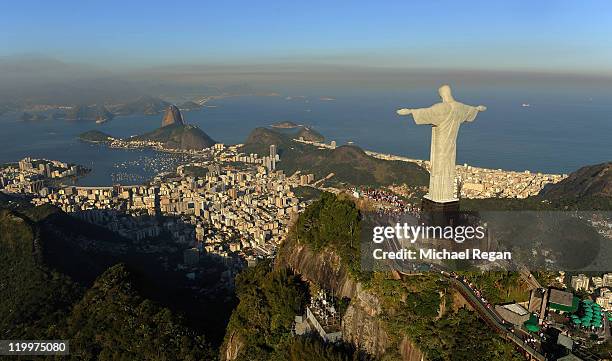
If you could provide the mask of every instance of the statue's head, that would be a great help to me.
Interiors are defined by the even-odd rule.
[[[442,85],[439,89],[438,88],[439,94],[443,102],[450,102],[454,101],[454,99],[452,95],[451,89],[449,85]]]

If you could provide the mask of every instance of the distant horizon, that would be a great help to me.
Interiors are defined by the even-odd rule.
[[[468,73],[498,75],[537,75],[564,78],[580,78],[587,79],[612,78],[612,67],[607,71],[601,71],[591,68],[581,70],[575,69],[539,68],[535,67],[497,68],[470,67],[466,65],[452,66],[424,66],[391,64],[382,62],[363,64],[346,61],[346,63],[327,61],[322,58],[317,61],[308,61],[301,59],[270,59],[251,62],[241,61],[209,61],[196,59],[156,64],[119,64],[110,62],[98,63],[90,61],[73,59],[66,57],[56,56],[43,53],[26,52],[23,53],[0,54],[0,66],[3,62],[17,64],[28,67],[28,61],[53,62],[69,67],[86,68],[90,70],[112,74],[132,74],[165,71],[184,71],[188,70],[207,71],[214,73],[225,71],[237,72],[242,71],[251,73],[259,71],[270,72],[312,72],[333,70],[343,72],[359,70],[377,72],[395,72],[421,74],[434,73]],[[27,64],[19,64],[23,60]]]
[[[135,67],[119,69],[109,69],[101,65],[72,62],[38,53],[21,55],[0,56],[0,103],[18,102],[94,103],[104,101],[124,101],[143,95],[159,96],[212,95],[220,89],[239,87],[242,94],[248,88],[250,93],[275,92],[290,95],[306,94],[339,95],[365,91],[399,91],[408,92],[418,88],[436,90],[440,85],[448,83],[461,89],[472,88],[486,88],[493,92],[500,91],[545,92],[567,94],[578,91],[594,98],[609,96],[612,75],[560,72],[550,69],[546,71],[524,70],[499,70],[422,67],[411,67],[398,68],[369,65],[357,65],[319,64],[300,62],[268,64],[250,64],[190,63]]]
[[[91,64],[113,71],[197,64],[251,65],[302,64],[336,66],[360,66],[397,69],[448,69],[494,71],[529,71],[566,74],[612,75],[612,48],[604,46],[612,30],[612,3],[604,0],[581,2],[559,0],[496,2],[478,0],[454,1],[450,0],[411,2],[393,0],[382,3],[364,2],[285,2],[271,1],[251,2],[239,0],[230,3],[188,0],[170,6],[162,1],[110,1],[101,2],[25,0],[6,4],[0,17],[0,32],[4,39],[0,46],[0,57],[15,54],[41,54],[67,62]]]

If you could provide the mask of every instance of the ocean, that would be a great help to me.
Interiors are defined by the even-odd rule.
[[[459,130],[457,163],[489,168],[550,173],[568,173],[582,166],[612,160],[612,103],[609,97],[598,94],[594,97],[587,91],[548,91],[531,89],[527,92],[515,89],[495,90],[497,89],[468,89],[454,95],[458,100],[471,105],[487,105],[487,111],[479,114],[474,123],[464,123]],[[242,143],[252,129],[285,120],[311,126],[324,135],[328,141],[335,140],[339,145],[351,142],[365,149],[420,159],[429,159],[430,126],[416,126],[410,117],[400,117],[395,114],[396,109],[402,107],[415,108],[426,107],[438,101],[436,91],[415,90],[407,91],[354,91],[307,94],[284,94],[280,96],[234,96],[213,100],[205,108],[183,113],[186,122],[197,125],[217,141],[229,144]],[[173,156],[160,154],[151,150],[132,150],[110,149],[102,145],[88,144],[78,140],[78,135],[86,130],[96,129],[120,137],[139,134],[160,126],[162,115],[147,116],[141,115],[117,117],[103,124],[82,121],[48,120],[26,122],[18,120],[20,113],[9,113],[0,117],[1,136],[0,163],[14,162],[26,156],[41,157],[81,164],[94,170],[78,182],[84,185],[109,185],[115,183],[137,183],[149,178],[158,172],[172,169],[180,160]]]

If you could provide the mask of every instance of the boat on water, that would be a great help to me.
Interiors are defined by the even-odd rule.
[[[528,103],[524,103],[520,106],[525,107],[529,107],[532,106]]]

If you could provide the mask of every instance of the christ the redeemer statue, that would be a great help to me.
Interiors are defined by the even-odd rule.
[[[409,109],[405,108],[397,110],[398,115],[412,115],[417,125],[425,124],[432,125],[431,153],[430,158],[431,165],[429,191],[425,198],[437,203],[443,203],[454,202],[458,200],[454,195],[454,186],[456,155],[456,141],[460,124],[466,121],[472,122],[480,111],[485,111],[486,107],[481,105],[476,107],[457,102],[452,95],[450,86],[444,85],[438,89],[442,101],[428,108],[416,109]]]

